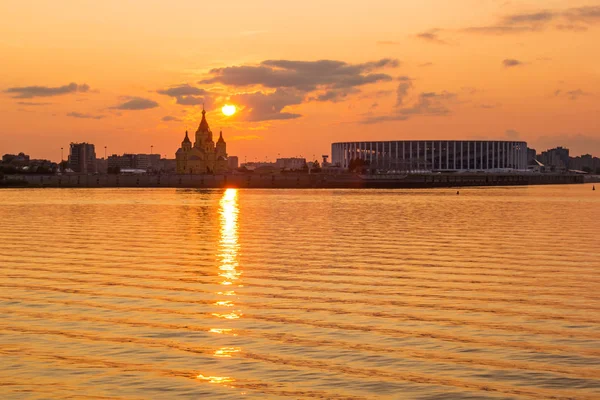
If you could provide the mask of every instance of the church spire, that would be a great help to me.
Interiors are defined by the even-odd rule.
[[[185,135],[185,139],[184,137],[183,143],[191,143],[191,142],[188,136],[188,132],[186,129]]]
[[[222,130],[220,130],[220,135],[217,143],[224,143],[224,139],[223,137]]]
[[[198,128],[197,132],[201,132],[205,133],[210,132],[210,129],[207,121],[205,116],[206,114],[206,112],[203,105],[202,116],[202,118]]]

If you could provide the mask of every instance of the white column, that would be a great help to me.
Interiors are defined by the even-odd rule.
[[[396,146],[395,163],[395,170],[398,170],[399,160],[399,154],[398,150],[399,146],[397,140],[396,142]]]
[[[457,158],[456,149],[456,141],[453,141],[453,169],[456,170],[456,156]]]

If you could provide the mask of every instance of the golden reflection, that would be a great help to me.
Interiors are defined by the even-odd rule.
[[[197,379],[199,379],[212,383],[218,384],[222,384],[225,386],[231,386],[226,384],[228,383],[232,383],[236,380],[230,377],[209,376],[205,376],[201,374],[197,375]]]
[[[208,331],[212,333],[223,334],[231,334],[234,336],[238,336],[236,335],[238,334],[232,333],[234,331],[232,329],[216,328],[212,328]]]
[[[214,304],[219,307],[228,307],[226,312],[217,312],[211,314],[218,318],[228,320],[234,320],[239,319],[242,315],[241,310],[232,309],[235,305],[233,296],[236,296],[235,287],[242,287],[239,283],[242,273],[239,269],[238,258],[238,215],[239,211],[238,202],[238,193],[237,189],[226,189],[220,201],[220,232],[219,251],[217,255],[218,265],[218,276],[223,279],[219,284],[227,287],[226,291],[218,291],[216,295],[224,296],[228,298],[218,299]],[[231,333],[231,329],[212,328],[210,332],[222,334],[225,333]],[[227,348],[223,348],[214,353],[218,357],[223,357],[225,353],[221,353]]]
[[[240,352],[240,348],[234,347],[221,347],[221,348],[215,351],[214,354],[215,357],[230,358],[235,353],[236,353]]]

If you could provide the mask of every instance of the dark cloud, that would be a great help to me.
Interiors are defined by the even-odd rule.
[[[32,102],[20,101],[16,103],[20,105],[31,106],[40,106],[49,105],[53,103],[43,102]]]
[[[232,86],[247,86],[258,85],[268,88],[292,88],[303,91],[313,91],[317,89],[341,89],[355,87],[372,83],[392,80],[392,76],[382,73],[371,73],[377,69],[399,67],[399,62],[394,59],[382,59],[377,61],[357,64],[350,64],[345,62],[332,60],[306,61],[278,60],[267,60],[256,66],[234,66],[214,69],[210,71],[211,77],[198,83],[205,84],[219,83]]]
[[[25,98],[44,97],[48,97],[80,92],[86,92],[90,89],[89,85],[85,84],[78,85],[77,83],[71,83],[67,85],[56,87],[38,86],[16,87],[8,88],[4,92],[14,94],[13,98]]]
[[[153,100],[137,97],[133,97],[121,104],[110,108],[112,109],[123,110],[142,110],[154,108],[159,106],[159,104]]]
[[[514,34],[533,31],[538,30],[533,27],[523,26],[511,26],[495,25],[487,26],[469,27],[462,30],[463,32],[467,33],[484,34],[497,35]]]
[[[158,90],[157,93],[173,97],[186,96],[192,96],[205,95],[209,93],[206,90],[192,86],[188,84],[173,86],[167,89]]]
[[[398,86],[396,90],[396,107],[400,107],[404,105],[404,102],[409,92],[413,85],[411,80],[409,79],[407,80],[402,80],[400,84]]]
[[[338,102],[344,100],[350,93],[349,91],[337,90],[330,90],[316,96],[316,97],[311,98],[311,100],[320,101],[325,101]]]
[[[208,109],[212,106],[213,102],[209,92],[207,90],[192,86],[188,84],[173,86],[167,89],[158,90],[157,93],[169,96],[175,98],[177,104],[189,106],[199,105],[203,105]]]
[[[102,119],[106,117],[103,115],[94,115],[86,113],[72,112],[69,113],[65,115],[75,118],[88,119]]]
[[[270,93],[265,93],[261,91],[250,93],[242,93],[231,96],[231,101],[236,104],[240,104],[245,107],[240,114],[240,118],[249,121],[262,121],[275,120],[294,119],[302,116],[299,114],[286,112],[282,112],[284,108],[290,105],[295,105],[300,104],[303,100],[303,96],[292,90],[278,89],[274,92]]]
[[[526,23],[534,23],[547,22],[552,20],[556,18],[556,13],[548,11],[540,11],[538,12],[530,13],[514,14],[506,16],[502,19],[502,22],[507,25],[518,25]]]
[[[524,64],[520,61],[515,59],[504,59],[502,62],[503,66],[507,68],[519,66]]]
[[[503,17],[497,23],[488,26],[470,27],[462,30],[469,33],[491,34],[500,35],[540,31],[549,27],[553,27],[559,30],[580,32],[587,30],[587,26],[600,23],[600,6],[585,6],[552,11],[548,10],[542,10],[534,12],[510,14]]]
[[[448,43],[440,38],[438,32],[441,30],[437,29],[433,29],[426,32],[423,32],[416,35],[417,38],[427,41],[431,43],[447,45]]]
[[[161,120],[165,122],[181,122],[182,120],[182,119],[177,117],[171,116],[164,116]]]
[[[364,124],[372,124],[390,121],[401,121],[406,120],[413,116],[443,116],[451,114],[448,104],[454,102],[458,96],[454,93],[444,91],[439,93],[435,92],[424,92],[420,93],[417,100],[412,106],[397,108],[393,114],[380,116],[368,117],[360,122]]]
[[[576,100],[581,97],[584,96],[588,96],[592,94],[588,92],[586,92],[580,89],[575,89],[577,90],[562,91],[564,90],[557,90],[554,92],[554,96],[559,97],[566,97],[571,100]]]

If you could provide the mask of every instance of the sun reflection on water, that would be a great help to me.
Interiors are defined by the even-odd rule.
[[[239,212],[238,201],[238,193],[237,189],[226,189],[220,202],[220,233],[219,250],[217,255],[218,265],[218,276],[224,279],[219,284],[229,288],[225,291],[218,291],[216,295],[223,296],[227,296],[227,298],[217,300],[214,304],[219,307],[227,307],[226,312],[220,313],[219,311],[211,314],[219,319],[233,320],[238,319],[243,315],[239,310],[231,308],[235,307],[234,297],[236,294],[234,287],[241,287],[240,280],[242,273],[239,269],[238,258],[238,216]],[[215,328],[210,330],[212,333],[229,333],[232,329],[225,329]]]

